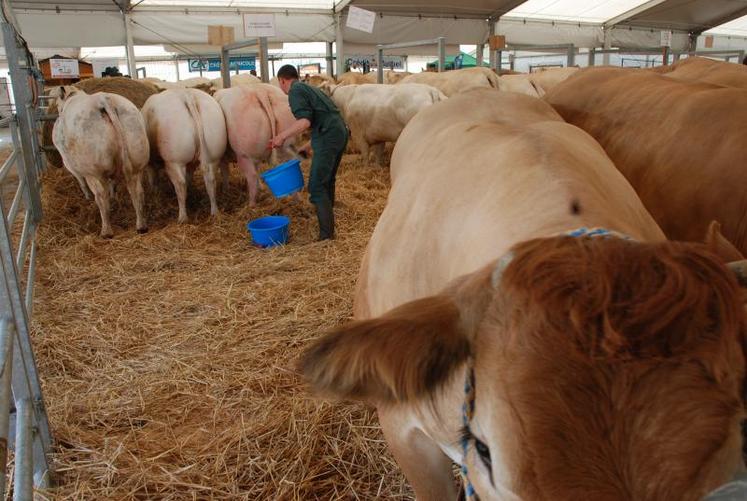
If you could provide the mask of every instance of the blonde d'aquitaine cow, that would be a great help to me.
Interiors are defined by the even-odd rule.
[[[745,90],[708,84],[683,82],[647,71],[605,67],[582,69],[549,92],[544,99],[552,105],[564,119],[586,131],[598,141],[638,194],[649,211],[670,239],[699,241],[713,220],[720,222],[725,237],[747,256],[747,194],[742,186],[747,174],[744,141],[747,128],[747,94]]]
[[[213,97],[204,92],[194,89],[171,89],[152,96],[147,100],[142,110],[154,163],[162,163],[177,195],[179,210],[178,223],[185,223],[188,219],[186,207],[187,190],[194,171],[198,166],[202,172],[211,207],[211,215],[218,215],[216,191],[216,171],[219,166],[226,167],[221,161],[225,153],[227,142],[226,123],[220,106]]]
[[[695,501],[742,470],[740,423],[745,415],[743,392],[745,377],[744,329],[745,313],[735,272],[705,244],[668,242],[633,190],[590,135],[566,122],[541,99],[484,89],[461,94],[422,110],[403,130],[392,157],[392,191],[363,258],[355,300],[356,321],[335,329],[314,343],[301,359],[301,370],[316,392],[332,397],[363,400],[376,406],[385,439],[420,501],[457,499],[451,463],[461,464],[468,494],[484,500],[673,499]]]
[[[53,129],[53,143],[61,155],[65,167],[73,174],[87,198],[93,193],[101,218],[101,236],[110,239],[113,235],[110,220],[110,208],[113,184],[118,179],[124,179],[136,213],[136,228],[139,233],[147,232],[144,203],[143,177],[149,156],[149,147],[143,119],[139,110],[127,99],[115,94],[100,92],[90,95],[72,86],[58,88],[57,97],[58,116]]]
[[[480,67],[474,67],[442,72],[425,72],[412,74],[400,80],[400,83],[417,83],[429,85],[437,88],[448,97],[475,88],[484,87],[499,88],[498,75],[493,71],[488,68]]]
[[[246,179],[250,203],[255,206],[258,192],[258,163],[273,158],[279,154],[279,160],[285,160],[294,157],[293,144],[296,138],[292,137],[287,139],[282,148],[270,151],[268,144],[270,140],[295,122],[287,97],[280,88],[270,84],[256,84],[249,86],[238,86],[218,91],[215,96],[223,111],[226,121],[229,145],[235,155],[239,167]]]
[[[686,82],[694,82],[707,83],[736,88],[747,89],[747,65],[730,63],[699,57],[689,57],[680,60],[671,65],[656,68],[655,71],[667,77]]]
[[[551,68],[527,74],[513,74],[500,76],[498,79],[498,86],[499,90],[504,91],[516,92],[540,98],[553,88],[580,69],[577,67],[569,67],[565,68]]]
[[[356,85],[324,87],[342,114],[351,131],[352,139],[361,152],[364,162],[368,162],[370,147],[375,146],[377,165],[383,165],[383,148],[386,142],[395,143],[408,122],[422,109],[446,98],[444,94],[434,87],[422,84],[404,84],[392,85],[364,84]]]

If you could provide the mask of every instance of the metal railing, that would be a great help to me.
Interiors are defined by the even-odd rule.
[[[13,149],[0,167],[0,416],[0,456],[2,471],[0,475],[0,496],[6,497],[6,476],[10,451],[14,452],[14,471],[13,500],[33,500],[34,488],[47,488],[50,483],[50,470],[48,459],[52,441],[40,384],[30,338],[30,318],[32,313],[37,255],[37,230],[42,218],[42,212],[39,179],[45,164],[40,145],[40,139],[42,80],[34,59],[16,28],[7,0],[2,0],[0,23],[15,103],[15,113],[0,122],[0,126],[9,126]]]
[[[377,45],[377,82],[380,84],[384,83],[384,50],[435,45],[437,45],[438,55],[438,72],[445,72],[445,67],[446,41],[445,37],[440,37],[435,39],[389,44],[381,44]]]

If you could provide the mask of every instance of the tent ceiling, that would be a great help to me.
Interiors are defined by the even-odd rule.
[[[747,37],[747,16],[744,16],[735,20],[719,26],[708,31],[709,34],[719,34],[735,36]]]
[[[56,9],[69,11],[71,10],[80,11],[96,11],[119,12],[120,8],[118,4],[126,4],[126,0],[95,0],[11,0],[10,3],[14,10],[58,10]]]
[[[747,14],[747,0],[666,0],[655,5],[617,24],[644,27],[672,29],[693,32],[700,32],[720,25]]]
[[[411,0],[404,1],[389,0],[352,0],[352,5],[379,13],[403,15],[444,16],[453,16],[486,19],[490,17],[499,17],[519,5],[523,0]]]
[[[528,0],[507,13],[506,17],[516,17],[532,19],[549,19],[567,21],[576,21],[592,23],[602,23],[639,6],[648,3],[647,0],[610,0],[606,1],[592,0]]]

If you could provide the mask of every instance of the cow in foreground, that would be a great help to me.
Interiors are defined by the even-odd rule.
[[[65,167],[73,174],[87,198],[93,193],[101,218],[101,236],[110,239],[113,235],[110,220],[110,207],[115,181],[124,179],[136,213],[136,229],[140,234],[147,231],[144,207],[143,175],[149,159],[149,147],[143,119],[139,110],[127,99],[118,95],[101,92],[90,95],[72,86],[59,87],[57,103],[59,114],[53,129],[53,143],[61,155]]]
[[[383,165],[383,150],[386,142],[396,142],[400,134],[409,121],[422,109],[446,98],[444,94],[434,87],[421,84],[405,84],[391,85],[363,84],[365,85],[331,86],[324,87],[341,112],[351,131],[352,138],[361,152],[364,162],[368,162],[370,146],[377,146],[376,153],[377,165]]]
[[[499,88],[498,75],[493,71],[487,68],[481,67],[475,67],[442,72],[425,72],[412,74],[400,80],[400,83],[417,83],[429,85],[437,88],[447,96],[449,97],[458,93],[481,87]]]
[[[314,343],[302,358],[301,369],[317,393],[340,398],[364,400],[376,406],[386,441],[420,500],[456,500],[451,462],[462,464],[469,487],[483,500],[676,499],[694,501],[729,479],[742,467],[740,422],[744,418],[743,387],[745,379],[744,314],[736,275],[704,244],[668,242],[633,191],[598,144],[582,130],[568,124],[543,101],[517,94],[475,89],[423,110],[404,129],[392,156],[392,191],[362,261],[355,301],[356,321],[338,328]]]
[[[175,189],[179,206],[178,223],[187,223],[186,197],[192,174],[199,165],[210,201],[211,215],[218,215],[216,192],[216,172],[219,165],[224,168],[224,180],[227,180],[226,165],[221,163],[226,149],[227,139],[225,120],[219,104],[209,95],[202,91],[194,89],[171,89],[152,96],[147,100],[142,110],[154,163],[162,163]]]
[[[270,84],[256,84],[251,86],[239,86],[221,90],[215,94],[215,98],[219,103],[225,115],[229,144],[236,157],[238,165],[246,179],[251,205],[255,205],[258,191],[258,177],[257,162],[270,160],[272,151],[267,147],[270,139],[296,122],[291,112],[287,97],[280,88]],[[279,153],[279,160],[285,160],[295,156],[292,146],[295,138],[289,138],[283,146],[275,150]],[[272,159],[273,163],[277,162],[278,158],[273,154]]]
[[[706,84],[687,83],[646,71],[603,67],[582,69],[548,93],[545,98],[567,121],[585,130],[599,142],[636,191],[648,210],[670,239],[699,241],[712,220],[721,222],[725,237],[743,254],[747,254],[747,193],[743,188],[747,167],[745,160],[744,138],[747,127],[747,91]]]

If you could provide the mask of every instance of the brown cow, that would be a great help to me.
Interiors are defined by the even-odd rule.
[[[727,480],[741,467],[740,421],[744,418],[744,313],[735,276],[702,244],[668,243],[631,188],[596,142],[581,130],[564,122],[547,104],[533,97],[484,89],[463,93],[424,109],[413,118],[398,140],[392,159],[393,186],[386,207],[374,231],[361,268],[356,299],[356,322],[341,327],[316,342],[304,357],[301,367],[317,392],[338,397],[360,399],[376,405],[384,435],[420,501],[456,499],[451,461],[465,465],[468,479],[482,500],[697,499]],[[559,236],[574,228],[600,226],[628,234],[591,238],[586,230],[577,237]]]
[[[747,193],[743,188],[747,167],[745,160],[744,140],[747,127],[747,91],[711,85],[684,83],[651,72],[613,68],[588,68],[580,71],[547,94],[545,98],[567,121],[584,129],[598,141],[635,189],[646,207],[668,236],[673,239],[698,241],[702,236],[711,220],[721,222],[724,234],[743,254],[747,253]]]
[[[670,78],[686,82],[695,82],[708,83],[730,87],[747,89],[747,68],[743,65],[718,61],[700,57],[691,57],[681,60],[669,66],[657,68],[658,72]]]

